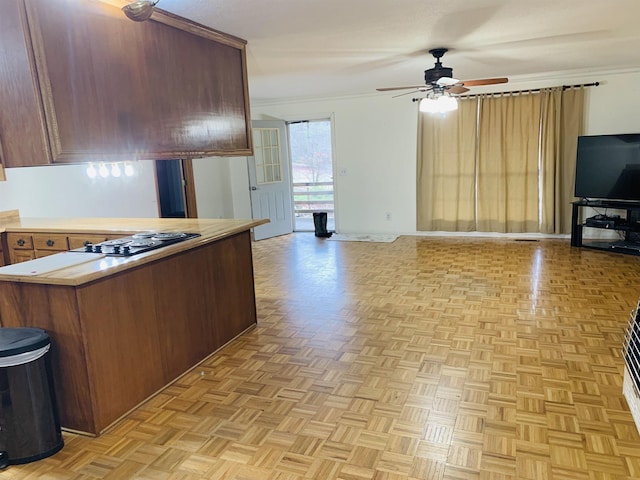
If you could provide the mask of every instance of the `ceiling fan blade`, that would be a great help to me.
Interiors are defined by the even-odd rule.
[[[392,97],[390,98],[395,98],[406,95],[418,93],[417,92],[423,93],[428,91],[432,89],[429,87],[423,86],[425,87],[422,87],[418,90],[413,90],[408,92],[402,93],[395,95]]]
[[[475,80],[466,80],[461,82],[461,85],[466,86],[482,86],[489,85],[507,83],[509,78],[503,77],[500,78],[479,79]]]
[[[437,85],[442,86],[451,86],[460,83],[460,80],[454,78],[448,77],[442,77],[437,80]]]
[[[460,85],[455,85],[447,89],[447,92],[454,94],[461,94],[466,92],[470,90]]]
[[[429,88],[425,85],[421,85],[419,86],[412,86],[394,87],[376,88],[377,91],[390,91],[394,90],[411,89],[424,89]]]

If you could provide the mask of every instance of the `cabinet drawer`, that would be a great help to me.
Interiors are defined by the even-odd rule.
[[[7,244],[10,249],[20,249],[33,250],[33,243],[32,238],[30,234],[25,234],[9,233],[7,236]]]
[[[89,234],[85,235],[81,234],[76,234],[74,235],[68,235],[68,241],[69,249],[75,249],[84,247],[87,244],[95,244],[100,243],[108,239],[107,235],[95,235]]]
[[[45,250],[64,251],[68,250],[67,236],[64,234],[39,234],[33,236],[33,245],[36,250]]]

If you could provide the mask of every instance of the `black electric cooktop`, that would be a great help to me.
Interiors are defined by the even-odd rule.
[[[200,234],[179,232],[141,232],[130,236],[109,240],[95,244],[87,244],[82,248],[71,250],[76,252],[97,253],[101,253],[110,256],[117,256],[126,257],[161,248],[200,236]]]

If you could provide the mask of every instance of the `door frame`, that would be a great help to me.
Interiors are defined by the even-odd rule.
[[[193,163],[191,158],[186,158],[184,159],[174,159],[173,161],[180,161],[180,168],[182,183],[182,197],[185,214],[185,218],[198,218],[195,185],[195,179],[193,167]],[[158,209],[158,217],[162,219],[162,215],[160,203],[160,186],[158,180],[158,175],[156,166],[158,162],[172,161],[173,160],[154,160],[154,175],[156,191],[156,198]]]
[[[332,111],[331,113],[321,113],[302,115],[298,114],[281,116],[281,119],[284,120],[287,126],[287,136],[289,141],[289,123],[301,122],[308,121],[329,120],[330,124],[332,157],[332,170],[334,194],[334,223],[335,231],[339,233],[339,220],[338,207],[339,203],[338,199],[340,190],[339,187],[337,163],[335,125],[335,116]],[[293,191],[293,180],[292,161],[289,162],[290,171],[291,189]],[[292,193],[292,210],[294,210],[293,197]]]

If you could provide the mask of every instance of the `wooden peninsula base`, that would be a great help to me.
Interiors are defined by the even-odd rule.
[[[62,428],[97,435],[125,414],[245,330],[256,324],[256,314],[250,234],[247,230],[239,233],[80,285],[58,285],[4,281],[0,282],[0,321],[4,327],[32,326],[44,329],[51,336],[54,377]]]

